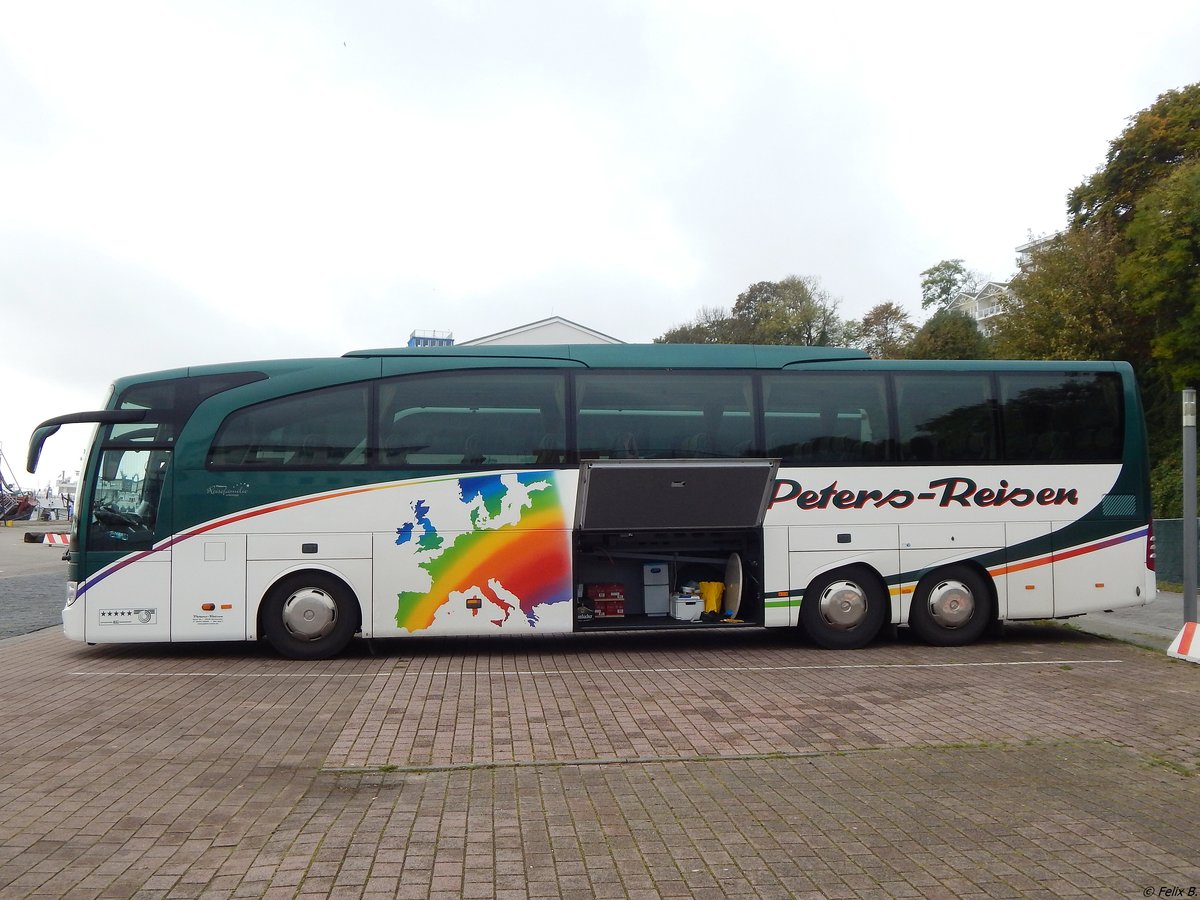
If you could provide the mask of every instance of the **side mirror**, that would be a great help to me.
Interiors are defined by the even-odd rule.
[[[27,471],[34,475],[45,441],[59,430],[60,426],[64,424],[91,423],[103,424],[116,423],[131,423],[144,421],[148,411],[144,409],[121,409],[80,412],[56,417],[45,421],[38,426],[31,437],[27,458]]]
[[[27,458],[27,471],[31,474],[35,473],[45,441],[60,430],[60,425],[42,425],[36,429],[31,437]]]

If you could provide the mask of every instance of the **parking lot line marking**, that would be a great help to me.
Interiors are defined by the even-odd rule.
[[[368,673],[288,673],[278,672],[256,673],[206,672],[196,671],[172,672],[148,671],[144,672],[132,671],[101,671],[72,671],[65,673],[69,676],[98,677],[153,677],[158,678],[175,676],[181,677],[232,678],[320,678],[335,679],[372,678],[393,673],[401,670],[387,670]]]
[[[497,677],[570,676],[604,674],[660,674],[708,672],[764,672],[890,669],[920,669],[1043,666],[1054,665],[1120,664],[1125,661],[1118,659],[1052,659],[1009,661],[934,663],[885,663],[755,666],[697,666],[556,669],[527,669],[515,670],[493,669],[439,670],[424,673],[407,669],[392,669],[366,673],[322,673],[318,672],[290,673],[285,672],[241,673],[189,671],[182,672],[138,671],[70,671],[69,676],[92,677],[157,677],[256,678],[372,678],[395,674],[426,674],[430,677]]]
[[[430,676],[530,676],[596,674],[657,674],[711,672],[762,672],[870,669],[906,669],[1065,665],[1100,664],[1118,664],[1124,661],[1117,659],[1055,659],[1049,660],[941,663],[882,663],[760,666],[690,666],[631,668],[516,670],[496,670],[484,669],[462,670],[439,670],[430,672]]]

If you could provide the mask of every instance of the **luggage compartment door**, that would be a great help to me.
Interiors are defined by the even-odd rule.
[[[747,459],[647,460],[592,460],[581,462],[575,528],[584,531],[674,531],[761,528],[780,461],[772,459],[751,458]]]

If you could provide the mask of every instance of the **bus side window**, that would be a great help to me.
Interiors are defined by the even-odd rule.
[[[578,445],[581,458],[705,458],[750,455],[754,442],[752,383],[748,375],[737,373],[651,370],[615,372],[591,371],[577,373]]]
[[[993,460],[996,456],[995,408],[989,375],[982,374],[934,372],[895,374],[901,459],[914,462],[955,462]]]
[[[1120,460],[1123,447],[1124,422],[1121,412],[1121,383],[1116,373],[1003,373],[999,376],[1004,440],[1004,458],[1016,461],[1115,462]]]
[[[367,458],[361,449],[366,445],[369,390],[364,384],[354,384],[290,395],[260,403],[231,413],[222,424],[209,451],[208,464],[213,467],[296,468],[330,468],[364,464]]]
[[[555,465],[566,460],[565,378],[555,371],[501,370],[460,371],[396,377],[384,381],[380,387],[380,457],[384,465],[396,467],[466,467]]]
[[[885,376],[860,372],[828,373],[797,372],[764,376],[764,417],[767,455],[780,457],[785,465],[818,465],[885,461],[889,455],[889,425]]]

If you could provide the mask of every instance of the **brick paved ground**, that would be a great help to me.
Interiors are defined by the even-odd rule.
[[[545,639],[388,642],[330,663],[288,663],[254,647],[83,647],[48,631],[0,641],[0,897],[558,897],[1142,896],[1146,889],[1199,887],[1200,668],[1141,649],[1061,629],[1008,628],[1005,638],[964,649],[930,649],[901,640],[850,653],[822,652],[771,632]]]

